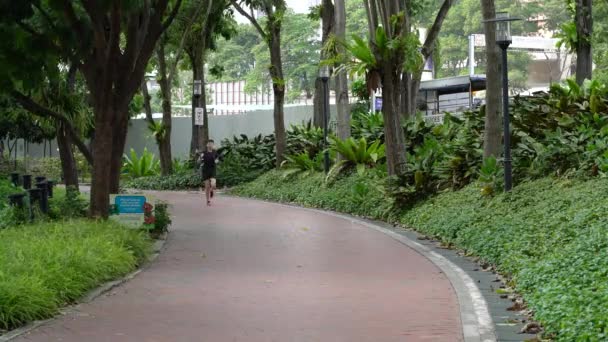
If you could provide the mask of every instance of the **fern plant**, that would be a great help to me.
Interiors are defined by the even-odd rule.
[[[328,175],[328,179],[335,177],[344,171],[350,168],[356,168],[358,175],[364,175],[367,169],[376,165],[385,158],[385,145],[378,140],[368,145],[367,140],[363,137],[358,140],[351,138],[343,140],[332,136],[330,149],[335,153],[341,155],[342,159],[332,167]]]
[[[481,194],[484,196],[490,196],[494,195],[501,185],[501,175],[503,172],[502,168],[498,164],[496,157],[490,157],[483,160],[479,173],[479,181],[481,185]]]
[[[319,153],[315,158],[311,158],[307,153],[302,153],[295,155],[286,155],[281,167],[284,169],[283,175],[284,179],[297,174],[308,175],[313,173],[322,171],[322,162],[323,154]]]
[[[157,175],[160,170],[160,161],[155,159],[155,156],[145,148],[141,156],[138,156],[134,149],[131,148],[130,155],[123,155],[123,175],[129,178],[137,178]]]

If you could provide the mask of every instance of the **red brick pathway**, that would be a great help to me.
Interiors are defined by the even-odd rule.
[[[81,305],[74,311],[51,322],[20,338],[15,341],[120,342],[124,341],[149,342],[222,342],[227,341],[262,342],[306,342],[463,341],[457,298],[447,278],[428,260],[404,245],[380,233],[339,218],[307,211],[247,200],[219,197],[211,209],[204,207],[200,195],[177,193],[160,194],[173,204],[174,226],[165,250],[153,264],[133,280],[88,304]]]

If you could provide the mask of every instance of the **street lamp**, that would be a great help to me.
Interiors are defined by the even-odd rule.
[[[331,75],[331,71],[329,66],[325,65],[320,68],[319,72],[319,76],[323,83],[323,92],[324,96],[323,107],[323,128],[324,140],[323,138],[324,146],[324,172],[328,174],[330,165],[329,154],[327,143],[329,112],[329,95],[328,82]]]
[[[502,93],[503,115],[504,154],[504,183],[505,192],[509,192],[512,188],[512,166],[510,132],[509,94],[508,91],[508,64],[507,51],[512,42],[511,29],[511,22],[521,20],[517,18],[511,18],[507,12],[498,12],[494,19],[486,21],[495,23],[496,27],[496,43],[501,48],[502,54]]]

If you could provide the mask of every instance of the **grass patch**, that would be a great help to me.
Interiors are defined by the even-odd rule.
[[[597,179],[586,181],[558,180],[547,178],[520,184],[509,194],[502,194],[490,199],[480,196],[480,185],[471,185],[459,191],[446,192],[422,202],[411,209],[390,217],[427,235],[436,237],[496,265],[499,270],[511,278],[511,284],[524,297],[535,316],[546,328],[546,336],[559,341],[608,341],[608,202],[604,199],[608,190],[608,179]],[[236,188],[232,192],[237,195],[328,209],[374,218],[386,218],[390,200],[383,193],[380,176],[369,175],[362,177],[355,174],[341,178],[331,185],[326,184],[322,174],[284,180],[279,172],[272,171],[252,182]]]
[[[97,222],[80,220],[57,223],[43,223],[0,230],[0,329],[7,330],[17,327],[31,321],[49,318],[56,314],[61,307],[73,303],[80,298],[89,290],[101,284],[129,273],[144,261],[150,250],[151,241],[144,233],[124,228],[111,222]]]

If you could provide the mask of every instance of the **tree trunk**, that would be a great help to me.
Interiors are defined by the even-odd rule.
[[[399,64],[392,61],[386,61],[379,65],[383,65],[382,76],[383,114],[385,125],[385,137],[387,164],[387,168],[389,176],[396,175],[402,175],[406,169],[406,155],[404,134],[401,123],[401,113],[399,112],[400,100],[400,88],[401,82],[400,77],[401,73],[396,70],[395,65]]]
[[[350,111],[348,89],[348,80],[346,72],[343,70],[337,74],[335,79],[336,85],[337,122],[338,124],[337,131],[339,139],[346,139],[351,136]],[[346,19],[345,0],[335,0],[335,31],[337,39],[345,40],[346,36]],[[344,53],[345,48],[339,43],[338,53]]]
[[[94,165],[92,175],[92,183],[90,201],[90,216],[98,218],[104,218],[108,216],[109,212],[109,199],[112,175],[111,176],[114,132],[113,126],[109,118],[114,116],[110,113],[106,113],[99,115],[102,110],[108,111],[110,108],[96,108],[96,117],[95,121],[96,139],[93,150],[94,160]]]
[[[501,71],[500,52],[495,39],[495,23],[487,22],[484,26],[486,49],[486,93],[485,116],[484,141],[484,159],[492,156],[498,158],[501,154]],[[490,20],[495,18],[495,7],[494,0],[481,0],[481,7],[484,20]]]
[[[112,162],[111,166],[110,183],[110,194],[118,194],[120,190],[120,177],[122,173],[124,149],[126,142],[127,133],[128,129],[129,117],[125,114],[124,117],[117,123],[113,125],[114,133],[112,148],[112,154],[111,158]],[[129,109],[125,106],[122,110],[126,113]]]
[[[322,48],[320,56],[320,60],[322,61],[326,60],[328,56],[324,53],[324,49],[329,37],[334,31],[335,16],[334,5],[332,4],[332,0],[322,0],[321,9],[322,35],[321,39]],[[313,125],[320,128],[323,127],[324,107],[324,86],[322,80],[317,76],[315,83],[315,97],[313,103],[314,107],[313,112]]]
[[[160,157],[161,172],[162,176],[169,176],[172,172],[171,136],[172,122],[172,117],[171,98],[172,94],[171,90],[172,86],[170,78],[168,74],[165,50],[165,41],[161,40],[157,48],[158,70],[160,77],[158,81],[160,88],[162,99],[162,109],[163,113],[162,122],[163,132],[159,135],[156,138],[158,145]]]
[[[65,129],[64,124],[60,123],[57,130],[57,134],[56,138],[58,146],[63,176],[63,180],[66,187],[76,187],[77,190],[79,186],[77,169],[72,147],[72,140],[69,131]]]
[[[271,62],[271,66],[268,68],[273,81],[274,105],[274,123],[276,146],[276,167],[279,168],[283,160],[286,149],[286,136],[284,120],[285,85],[282,66],[280,26],[275,25],[272,29],[269,36],[269,43]]]
[[[417,89],[414,93],[415,84],[414,80],[410,72],[403,72],[401,75],[400,89],[401,89],[400,109],[404,119],[408,120],[414,116],[415,110],[415,105],[417,98]]]
[[[195,125],[195,108],[200,106],[201,99],[193,96],[192,101],[192,116],[191,120],[192,130],[192,135],[190,151],[190,155],[194,156],[196,151],[204,151],[205,140],[203,127]],[[188,53],[193,72],[193,80],[201,80],[202,83],[204,77],[203,72],[203,56],[202,45],[198,44],[194,50]],[[202,87],[202,91],[205,92],[205,86],[203,82]]]
[[[593,67],[591,39],[593,31],[592,6],[592,0],[576,0],[576,6],[575,20],[578,40],[576,47],[576,54],[577,58],[576,65],[576,82],[581,86],[585,80],[592,78],[592,65]]]
[[[144,79],[142,83],[141,89],[143,97],[144,103],[144,109],[146,117],[146,121],[149,123],[153,123],[153,115],[151,105],[151,96],[149,93],[148,87],[147,85],[147,81]]]
[[[205,61],[203,57],[201,72],[200,71],[202,86],[201,99],[203,111],[203,126],[199,128],[199,134],[201,137],[201,142],[204,146],[210,138],[209,131],[209,120],[207,108],[206,85],[204,65],[205,67]]]
[[[313,111],[313,125],[316,127],[323,128],[323,101],[324,97],[323,92],[324,90],[323,85],[323,81],[318,76],[315,81],[315,93],[313,101],[314,110]]]

